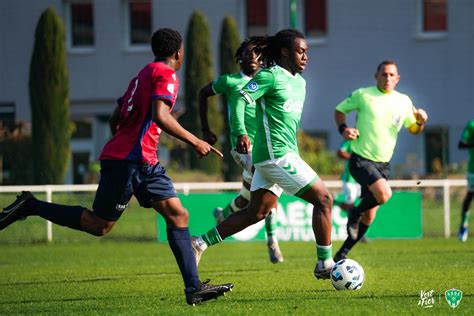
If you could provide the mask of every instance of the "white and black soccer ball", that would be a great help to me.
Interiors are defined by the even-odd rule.
[[[351,259],[343,259],[339,261],[332,267],[330,275],[331,275],[331,281],[335,289],[340,290],[359,290],[362,286],[365,278],[365,274],[363,269],[360,264],[355,261]]]

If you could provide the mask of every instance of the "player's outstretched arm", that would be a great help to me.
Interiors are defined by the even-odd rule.
[[[216,143],[217,137],[211,130],[209,126],[208,118],[207,113],[208,115],[208,103],[207,101],[210,96],[214,96],[215,94],[212,88],[212,82],[211,82],[201,89],[199,93],[199,109],[201,124],[203,135],[204,140],[208,142],[208,143],[212,145]]]
[[[171,135],[193,146],[196,152],[200,158],[207,155],[211,150],[211,145],[195,136],[180,125],[178,121],[172,116],[169,110],[170,109],[169,105],[162,100],[154,100],[152,103],[152,119],[162,130]]]

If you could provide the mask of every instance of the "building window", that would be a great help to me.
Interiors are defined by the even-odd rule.
[[[430,126],[424,129],[425,149],[426,168],[427,173],[443,176],[447,176],[447,169],[449,162],[449,130],[448,126],[443,125],[441,126]]]
[[[74,131],[72,135],[72,139],[91,139],[92,137],[92,123],[89,121],[81,120],[83,121],[75,120],[73,122],[75,126],[75,127]]]
[[[75,184],[84,184],[88,182],[86,178],[89,172],[90,156],[91,156],[89,152],[73,152],[72,155],[73,182]]]
[[[423,32],[443,32],[447,31],[447,0],[422,0],[423,2],[422,13],[423,11],[423,21],[422,28]]]
[[[326,0],[304,0],[304,25],[305,35],[308,37],[313,37],[317,38],[319,37],[326,36],[327,30]]]
[[[6,128],[9,129],[13,129],[15,125],[15,105],[14,103],[4,102],[0,102],[0,129]]]
[[[268,25],[267,0],[246,0],[246,7],[247,29],[247,35],[249,36],[264,35],[268,33],[267,27]]]
[[[132,45],[138,45],[147,44],[150,42],[152,26],[151,5],[151,1],[130,1],[128,4],[128,11],[129,33],[129,43]]]
[[[94,46],[94,22],[93,7],[92,3],[78,2],[80,3],[70,3],[69,6],[70,34],[70,42],[72,47],[87,47]]]

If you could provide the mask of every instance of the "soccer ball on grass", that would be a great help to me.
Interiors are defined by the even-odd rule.
[[[363,269],[360,264],[355,261],[351,259],[342,259],[335,264],[332,268],[330,274],[332,283],[336,290],[359,290],[362,286],[365,278],[365,274]]]

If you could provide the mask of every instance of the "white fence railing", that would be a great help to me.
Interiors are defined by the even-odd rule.
[[[420,188],[442,188],[443,192],[444,226],[444,235],[447,239],[451,234],[450,227],[450,187],[457,187],[466,186],[467,182],[465,179],[453,179],[431,180],[390,180],[390,184],[392,188],[409,188],[413,189]],[[96,184],[91,185],[42,185],[20,186],[0,186],[0,194],[5,193],[14,193],[23,191],[40,192],[46,194],[46,201],[53,202],[53,192],[94,192],[98,189]],[[174,184],[177,191],[187,195],[190,192],[217,191],[236,191],[240,189],[241,182],[202,182],[198,183],[191,182],[189,183],[176,183]],[[325,181],[326,186],[330,189],[340,189],[342,185],[342,181]],[[52,242],[52,222],[46,221],[47,240]]]

